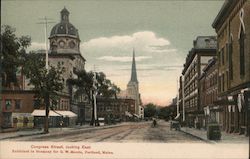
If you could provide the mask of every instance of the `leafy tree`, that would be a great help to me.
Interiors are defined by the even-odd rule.
[[[113,83],[112,84],[111,80],[107,79],[105,74],[102,72],[100,72],[96,74],[97,81],[98,85],[97,83],[98,94],[101,96],[106,97],[113,97],[117,98],[116,94],[120,92],[120,88]]]
[[[50,102],[54,104],[56,104],[58,100],[59,97],[58,92],[62,91],[63,87],[64,87],[63,82],[63,76],[64,68],[62,68],[58,63],[57,67],[51,66],[50,67],[48,71],[45,67],[45,58],[44,54],[28,53],[30,54],[26,54],[24,58],[25,60],[23,71],[26,77],[30,80],[29,84],[34,86],[33,90],[34,89],[37,93],[36,94],[36,98],[41,100],[43,105],[45,105],[46,112],[44,132],[48,134],[48,116],[49,108],[53,108],[51,104],[50,106]]]
[[[1,26],[1,50],[0,54],[1,64],[2,66],[1,71],[2,83],[3,87],[9,87],[12,82],[16,87],[18,84],[16,74],[19,66],[20,67],[21,66],[23,61],[23,57],[25,53],[25,49],[30,45],[31,39],[29,36],[25,36],[17,37],[15,34],[15,29],[8,25],[3,25],[5,26]]]
[[[147,117],[153,117],[157,115],[157,106],[155,104],[151,103],[150,103],[146,105],[145,104],[144,112],[144,116]]]
[[[162,119],[169,119],[170,113],[171,113],[169,107],[161,107],[159,111],[159,117]]]
[[[73,72],[77,75],[77,79],[68,79],[68,84],[73,86],[77,87],[76,95],[80,95],[84,94],[88,96],[89,101],[91,101],[93,107],[94,107],[94,101],[92,100],[92,96],[94,88],[93,89],[93,84],[94,78],[93,80],[94,74],[94,72],[86,72],[86,70],[81,70],[83,71],[75,71]],[[102,72],[98,72],[100,73],[96,73],[96,82],[97,80],[96,86],[98,95],[104,97],[116,97],[116,95],[120,90],[120,88],[118,87],[108,79],[107,79],[105,74]],[[93,125],[95,124],[94,117],[94,110],[93,108],[92,114],[92,119],[90,124]]]
[[[93,82],[94,72],[87,72],[86,70],[83,70],[79,71],[74,71],[74,72],[77,76],[77,78],[75,79],[68,79],[67,83],[68,82],[71,85],[76,86],[77,88],[76,94],[80,94],[79,95],[82,93],[87,95],[90,101],[91,99],[91,92],[93,89]],[[105,74],[102,72],[98,72],[100,73],[96,73],[97,85],[96,83],[98,94],[99,96],[108,97],[116,97],[116,94],[120,92],[120,88],[113,83],[108,79],[107,79]]]

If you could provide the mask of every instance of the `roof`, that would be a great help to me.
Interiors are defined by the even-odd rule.
[[[132,64],[131,73],[131,77],[130,82],[134,82],[138,83],[137,76],[136,66],[135,57],[135,52],[133,48],[133,53]]]
[[[218,24],[222,24],[223,21],[224,23],[225,18],[227,15],[227,14],[231,12],[231,11],[237,3],[238,2],[240,1],[238,0],[225,0],[225,1],[216,17],[212,24],[213,29],[214,28],[216,28],[221,25]]]
[[[217,45],[217,40],[216,36],[198,36],[193,42],[193,47],[189,52],[186,58],[186,61],[184,65],[184,69],[183,69],[182,73],[183,75],[191,63],[193,59],[197,53],[203,53],[210,54],[212,55],[216,53]]]
[[[74,25],[69,22],[69,12],[65,7],[61,12],[61,22],[55,25],[52,29],[50,34],[50,38],[54,36],[69,36],[74,37],[78,39],[79,39],[79,36],[78,31],[75,27]]]

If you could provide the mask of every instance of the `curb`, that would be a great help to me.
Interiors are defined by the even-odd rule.
[[[195,135],[191,133],[184,131],[180,129],[180,131],[191,136],[203,141],[208,143],[215,144],[216,142],[215,141],[211,141],[207,139],[205,139],[201,137]]]

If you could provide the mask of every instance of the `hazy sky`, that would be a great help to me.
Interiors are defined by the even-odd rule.
[[[93,69],[93,65],[96,65],[98,71],[103,71],[107,76],[110,79],[122,89],[126,89],[126,86],[130,78],[132,54],[133,47],[135,48],[137,69],[140,91],[144,103],[151,102],[163,105],[167,105],[176,96],[177,88],[177,80],[180,75],[185,58],[188,52],[192,47],[193,41],[197,36],[204,35],[216,35],[211,25],[223,3],[221,0],[214,1],[164,0],[101,0],[35,0],[2,0],[1,18],[3,24],[7,24],[15,27],[18,35],[30,35],[32,39],[32,45],[30,49],[39,49],[43,48],[44,38],[44,26],[38,24],[40,18],[47,17],[52,19],[55,23],[49,25],[48,36],[53,26],[60,21],[60,12],[64,6],[68,9],[70,13],[69,20],[79,31],[81,42],[81,50],[82,54],[86,59],[86,68],[88,71]]]

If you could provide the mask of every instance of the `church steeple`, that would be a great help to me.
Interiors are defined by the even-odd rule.
[[[137,76],[136,66],[135,59],[135,51],[133,47],[133,57],[132,62],[131,77],[130,82],[134,82],[138,83]]]

